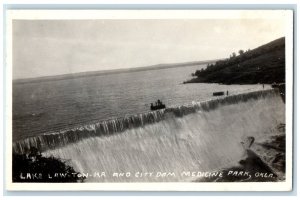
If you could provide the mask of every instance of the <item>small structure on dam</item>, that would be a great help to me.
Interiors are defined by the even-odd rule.
[[[274,83],[270,86],[273,88],[278,90],[283,101],[285,104],[285,83]]]
[[[213,92],[213,96],[223,96],[224,94],[224,92],[222,91],[218,92]]]

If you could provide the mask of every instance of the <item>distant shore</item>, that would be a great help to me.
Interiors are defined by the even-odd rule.
[[[39,77],[33,78],[17,79],[13,80],[13,83],[17,84],[22,83],[31,83],[35,82],[52,81],[62,80],[69,79],[85,77],[92,76],[90,77],[97,76],[101,76],[111,74],[118,74],[122,73],[135,72],[151,70],[155,70],[171,68],[184,67],[199,65],[214,63],[219,60],[217,59],[213,60],[197,61],[190,62],[180,63],[178,63],[160,64],[142,67],[119,69],[108,70],[96,71],[82,72],[66,74],[50,76]]]

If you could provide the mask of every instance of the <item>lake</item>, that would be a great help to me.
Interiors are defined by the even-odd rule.
[[[261,85],[226,85],[197,83],[193,84],[181,84],[185,81],[191,78],[191,73],[206,66],[202,65],[200,66],[193,66],[151,70],[145,71],[119,73],[94,76],[89,76],[71,79],[48,81],[34,82],[22,84],[13,83],[13,140],[15,141],[42,134],[82,125],[114,118],[146,112],[150,110],[150,104],[159,99],[168,107],[174,107],[186,104],[190,104],[194,101],[202,101],[219,97],[213,97],[212,93],[218,91],[228,91],[229,95],[263,89]]]

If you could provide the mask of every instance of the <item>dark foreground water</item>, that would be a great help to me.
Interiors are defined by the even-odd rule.
[[[13,140],[15,141],[43,134],[49,132],[53,132],[98,121],[141,113],[149,111],[150,103],[160,99],[169,107],[190,104],[194,101],[201,101],[213,98],[211,92],[220,91],[229,91],[229,95],[263,89],[261,85],[233,85],[203,84],[182,84],[182,82],[190,78],[190,74],[196,70],[205,66],[193,66],[191,67],[184,67],[145,71],[106,75],[63,80],[21,84],[13,84]]]

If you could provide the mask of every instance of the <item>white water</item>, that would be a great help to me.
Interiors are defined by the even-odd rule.
[[[195,113],[189,114],[182,117],[169,117],[163,120],[153,124],[149,124],[138,128],[128,129],[121,133],[112,135],[108,137],[92,137],[68,145],[44,152],[44,155],[48,156],[52,155],[66,160],[78,171],[82,173],[89,173],[90,177],[87,178],[86,182],[119,182],[128,181],[132,182],[147,181],[188,181],[192,177],[181,176],[182,171],[212,171],[237,164],[244,152],[241,142],[246,136],[253,136],[256,138],[262,138],[271,133],[278,123],[284,123],[285,118],[284,113],[284,105],[280,97],[277,93],[270,93],[270,94],[241,101],[231,102],[228,104],[224,103],[216,109],[205,111],[200,109]],[[161,177],[156,176],[158,172],[174,172],[175,176]],[[135,177],[135,172],[153,172],[152,176]],[[114,172],[126,173],[127,172],[131,173],[129,177],[112,177]],[[105,177],[96,177],[92,175],[97,172],[105,172]]]

